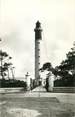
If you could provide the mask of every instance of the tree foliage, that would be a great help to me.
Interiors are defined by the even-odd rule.
[[[6,63],[6,59],[10,59],[12,58],[8,56],[10,55],[6,54],[8,53],[1,50],[0,53],[0,63],[1,61],[0,70],[0,74],[3,80],[4,78],[7,74],[6,72],[8,72],[8,69],[10,65],[13,65],[11,63],[7,62]]]
[[[50,62],[47,62],[46,64],[45,62],[40,70],[44,71],[45,70],[49,71],[52,70],[52,66]]]
[[[62,61],[60,65],[55,67],[55,71],[54,72],[56,76],[60,76],[61,77],[61,81],[65,86],[65,84],[71,86],[69,85],[73,85],[75,81],[75,44],[73,44],[73,46],[70,51],[66,54],[66,59]]]
[[[63,61],[61,63],[57,68],[58,74],[62,76],[66,75],[64,76],[68,75],[72,76],[71,75],[73,76],[75,73],[75,46],[74,44],[72,49],[71,47],[71,49],[68,53],[67,55],[66,53],[66,59]]]
[[[56,77],[59,76],[59,79],[56,79],[55,82],[55,86],[75,86],[75,43],[74,43],[72,48],[71,49],[66,55],[66,59],[61,62],[59,66],[56,66],[54,69],[51,64],[52,63],[45,63],[41,69],[42,70],[46,70],[50,71],[51,70]]]

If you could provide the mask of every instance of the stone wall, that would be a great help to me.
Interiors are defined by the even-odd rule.
[[[0,88],[0,93],[14,93],[21,92],[23,89],[23,87],[17,88],[19,87],[15,88]]]

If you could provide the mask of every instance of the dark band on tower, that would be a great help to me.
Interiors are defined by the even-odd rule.
[[[35,32],[35,39],[37,40],[42,39],[42,33],[41,35],[42,29],[41,28],[41,24],[38,20],[36,23],[36,26],[34,30]]]

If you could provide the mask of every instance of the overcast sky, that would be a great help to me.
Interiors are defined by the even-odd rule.
[[[34,72],[34,44],[35,40],[34,35],[34,30],[36,21],[38,20],[41,22],[41,26],[43,30],[42,38],[41,51],[41,64],[42,64],[47,61],[52,63],[53,66],[59,65],[61,61],[65,59],[65,56],[68,51],[69,51],[73,44],[73,41],[75,41],[75,0],[0,0],[0,37],[2,38],[2,42],[0,42],[0,49],[4,49],[3,50],[8,52],[9,55],[13,57],[12,61],[15,67],[15,75],[18,76],[24,76],[24,74],[28,71],[32,76]]]

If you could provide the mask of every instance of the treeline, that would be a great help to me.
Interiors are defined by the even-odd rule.
[[[24,87],[26,90],[27,86],[27,83],[23,81],[17,80],[15,78],[14,70],[15,68],[12,63],[11,61],[12,57],[10,57],[8,53],[1,50],[0,51],[0,86],[1,88],[5,88],[9,87],[7,88],[12,87]],[[10,78],[11,75],[11,80]]]
[[[62,61],[60,65],[55,67],[54,73],[57,78],[58,78],[59,75],[60,77],[60,79],[56,79],[54,83],[56,87],[57,86],[75,86],[75,41],[73,45],[73,46],[70,51],[66,54],[66,59]]]
[[[63,87],[64,85],[64,87],[75,86],[75,41],[73,45],[73,46],[70,51],[66,54],[66,59],[61,62],[59,66],[57,66],[54,68],[53,68],[51,63],[45,63],[41,69],[40,70],[42,71],[47,70],[48,71],[52,71],[52,72],[55,76],[54,86],[57,87],[61,87],[59,86]]]

